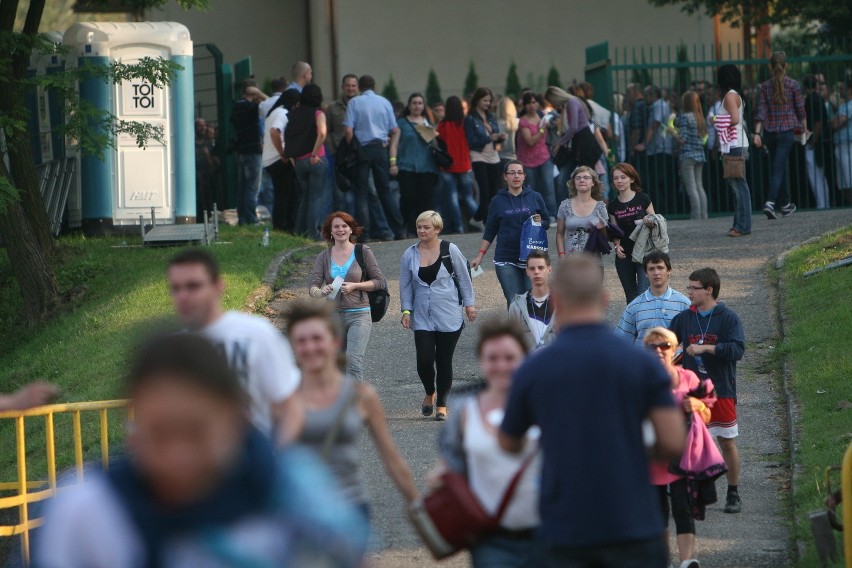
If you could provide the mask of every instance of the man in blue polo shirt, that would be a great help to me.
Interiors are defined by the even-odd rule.
[[[369,75],[364,75],[359,78],[359,89],[362,94],[349,101],[343,124],[346,128],[345,138],[349,143],[355,136],[360,144],[360,151],[356,183],[354,183],[356,216],[365,229],[364,233],[373,236],[378,235],[384,239],[402,238],[405,232],[403,221],[398,205],[391,194],[389,172],[390,163],[396,163],[396,156],[388,156],[388,147],[396,147],[389,143],[400,134],[390,101],[375,93],[375,79]],[[380,207],[376,207],[376,197],[370,194],[370,172],[374,183]]]
[[[672,269],[670,258],[667,254],[656,249],[644,257],[643,262],[645,272],[649,282],[649,289],[632,300],[625,309],[618,325],[615,329],[616,335],[624,337],[636,342],[641,342],[648,330],[658,326],[668,328],[671,321],[676,315],[690,307],[691,303],[687,297],[669,286]]]
[[[559,263],[551,289],[560,331],[555,341],[526,360],[515,374],[499,437],[500,445],[509,452],[521,451],[525,432],[533,425],[539,425],[544,458],[541,481],[539,538],[542,542],[547,567],[592,566],[604,568],[667,568],[668,554],[658,496],[649,479],[648,454],[642,435],[642,421],[649,419],[657,436],[652,452],[654,459],[673,460],[682,452],[686,433],[682,411],[675,406],[671,393],[671,379],[650,353],[622,338],[614,338],[604,319],[609,299],[597,259],[579,253]]]

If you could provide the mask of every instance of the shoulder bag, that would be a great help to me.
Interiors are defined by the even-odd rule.
[[[444,473],[441,477],[441,486],[410,506],[408,512],[410,520],[435,559],[440,560],[472,546],[496,531],[512,499],[523,474],[538,452],[529,454],[511,480],[501,500],[495,515],[491,516],[484,509],[474,494],[464,476],[455,472]]]
[[[383,288],[367,292],[372,322],[378,322],[384,317],[388,309],[390,295],[387,289],[387,284],[385,280]],[[359,243],[355,245],[355,259],[362,271],[361,282],[367,281],[367,270],[363,250],[363,245]]]

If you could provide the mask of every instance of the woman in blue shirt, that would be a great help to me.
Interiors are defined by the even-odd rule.
[[[443,227],[443,220],[437,212],[429,210],[420,214],[416,221],[418,242],[407,249],[402,257],[400,272],[400,301],[403,327],[414,331],[418,374],[426,392],[421,408],[423,416],[430,416],[437,405],[436,420],[441,421],[447,417],[447,397],[452,385],[453,371],[452,366],[454,351],[464,324],[461,305],[469,321],[476,319],[473,288],[465,257],[454,243],[443,246],[439,235]],[[452,267],[452,274],[448,269],[448,265]]]
[[[470,151],[470,156],[473,170],[479,189],[479,208],[473,218],[477,221],[484,221],[489,208],[490,201],[498,191],[500,184],[501,165],[497,146],[506,140],[507,134],[499,132],[499,126],[495,117],[491,111],[491,107],[494,100],[493,94],[488,88],[480,87],[472,95],[468,112],[464,122],[465,133]]]
[[[431,153],[430,142],[434,135],[429,136],[430,130],[434,132],[434,126],[429,121],[425,112],[425,100],[422,94],[414,93],[409,97],[407,105],[398,121],[400,135],[396,141],[391,141],[390,155],[397,157],[397,161],[390,166],[390,174],[397,177],[400,187],[400,209],[408,232],[412,234],[416,233],[415,220],[418,214],[424,211],[433,209],[438,175],[438,170]],[[394,142],[398,144],[397,148],[393,147]]]

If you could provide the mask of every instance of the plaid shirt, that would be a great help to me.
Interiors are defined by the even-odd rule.
[[[778,104],[774,101],[774,84],[772,79],[760,84],[759,96],[755,121],[763,123],[765,132],[782,132],[799,129],[806,116],[803,97],[798,83],[787,76],[783,78],[786,102]]]

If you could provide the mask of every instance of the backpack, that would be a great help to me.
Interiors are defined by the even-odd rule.
[[[386,315],[389,305],[389,301],[390,295],[387,289],[387,282],[383,288],[367,292],[372,322],[378,322]],[[367,271],[364,259],[363,244],[356,244],[354,252],[356,261],[361,269],[362,273],[361,282],[367,281]]]
[[[455,272],[450,253],[450,242],[446,240],[442,240],[440,243],[440,256],[442,263],[451,276],[457,289],[459,305],[463,305],[462,295],[460,286],[458,276]],[[469,276],[471,271],[470,263],[466,260],[466,265]]]

